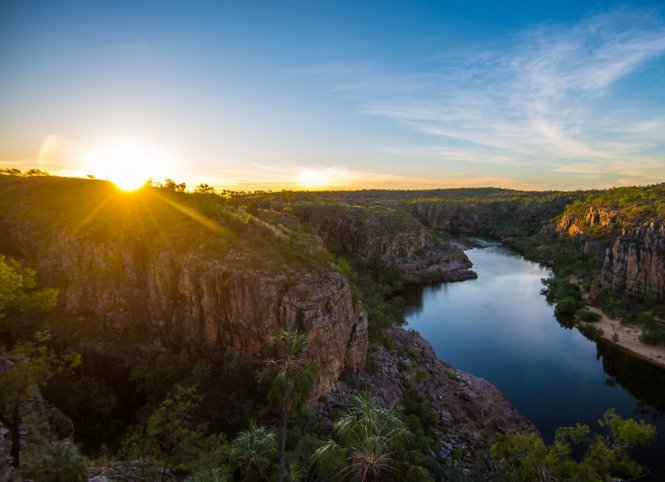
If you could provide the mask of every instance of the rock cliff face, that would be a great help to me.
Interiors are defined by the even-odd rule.
[[[611,287],[637,299],[651,299],[659,301],[665,301],[665,225],[661,222],[655,222],[650,224],[635,227],[627,231],[616,239],[612,248],[607,249],[599,285],[603,287]]]
[[[61,288],[60,305],[66,314],[102,326],[105,331],[122,336],[137,330],[149,333],[149,337],[165,347],[199,350],[231,350],[244,355],[256,356],[270,337],[283,329],[297,327],[310,332],[309,355],[320,366],[320,381],[316,391],[317,396],[327,392],[345,368],[355,370],[363,364],[367,345],[367,317],[365,311],[353,302],[348,284],[340,274],[328,271],[298,275],[273,275],[248,269],[233,268],[211,256],[147,247],[137,240],[96,241],[71,234],[60,233],[52,239],[21,239],[20,245],[30,247],[21,254],[39,273],[44,285]]]
[[[395,211],[374,211],[366,208],[343,205],[331,205],[322,204],[311,206],[300,206],[294,211],[300,219],[316,227],[327,246],[345,251],[367,259],[377,254],[389,258],[396,258],[414,255],[425,247],[427,239],[427,232],[415,219],[411,219],[406,212],[402,215]]]
[[[421,201],[413,204],[411,209],[413,214],[425,224],[431,228],[441,230],[456,235],[489,235],[493,224],[489,212],[477,211],[473,211],[456,205],[452,205],[430,201]]]
[[[613,209],[590,207],[583,216],[565,215],[554,225],[554,234],[580,239],[583,251],[603,261],[601,275],[594,286],[594,292],[607,287],[639,300],[649,299],[665,301],[665,224],[660,220],[634,226],[621,221],[621,213]]]
[[[431,239],[428,230],[406,212],[398,212],[393,216],[389,216],[384,212],[374,212],[342,205],[321,206],[301,208],[296,212],[302,220],[315,226],[327,246],[333,250],[339,249],[366,260],[378,255],[384,264],[395,267],[401,271],[407,283],[423,283],[439,281],[458,281],[475,278],[477,274],[469,269],[472,265],[462,250],[457,247]]]
[[[522,198],[494,199],[459,201],[441,200],[430,200],[418,201],[411,204],[411,213],[431,228],[445,231],[454,235],[464,235],[489,236],[499,238],[507,238],[535,234],[541,229],[542,223],[561,213],[569,200],[568,196],[558,194],[530,199],[526,197]]]
[[[345,406],[351,393],[368,386],[387,403],[400,403],[407,387],[415,390],[438,415],[439,425],[436,430],[443,434],[444,448],[449,446],[449,453],[436,454],[443,457],[452,456],[452,448],[461,449],[466,459],[471,460],[473,452],[480,447],[484,435],[493,440],[498,433],[507,432],[527,433],[536,431],[534,426],[510,404],[503,394],[487,381],[457,369],[438,359],[429,343],[416,332],[392,327],[389,334],[397,349],[390,351],[380,346],[368,354],[369,364],[376,367],[372,372],[363,370],[349,383],[340,383],[335,391],[323,399],[318,406],[318,417],[329,423],[337,408]]]

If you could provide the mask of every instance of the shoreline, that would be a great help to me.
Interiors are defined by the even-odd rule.
[[[589,304],[589,294],[581,285],[578,279],[573,276],[568,276],[569,281],[573,283],[579,287],[584,301],[586,305],[584,309],[596,313],[602,317],[598,322],[591,322],[577,321],[576,324],[588,327],[594,327],[600,329],[600,336],[612,344],[631,354],[651,363],[656,366],[665,369],[665,346],[657,345],[649,345],[642,342],[638,339],[641,333],[641,328],[631,325],[623,325],[620,320],[611,318],[598,307]]]
[[[665,369],[665,346],[655,345],[649,345],[641,342],[638,338],[641,333],[640,327],[628,325],[622,325],[620,321],[609,317],[597,307],[587,305],[585,309],[599,314],[603,318],[596,322],[580,322],[581,324],[599,328],[602,332],[601,337],[616,346],[657,366]],[[614,339],[615,333],[618,339]]]

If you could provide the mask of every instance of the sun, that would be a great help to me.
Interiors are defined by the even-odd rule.
[[[313,188],[320,187],[326,184],[328,180],[328,177],[325,172],[321,171],[310,170],[306,170],[299,173],[299,182],[303,187]]]
[[[95,149],[86,155],[83,160],[85,172],[93,175],[97,178],[109,180],[121,189],[127,191],[137,190],[145,184],[149,178],[162,178],[168,171],[168,157],[165,153],[154,147],[146,144],[126,141],[106,144]]]

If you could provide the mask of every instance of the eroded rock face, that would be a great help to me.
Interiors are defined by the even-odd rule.
[[[618,226],[619,218],[619,214],[616,210],[598,207],[590,207],[587,211],[582,219],[576,215],[563,215],[555,225],[554,230],[557,235],[566,235],[574,237],[583,237],[588,235],[585,229],[596,227],[602,227],[611,230]]]
[[[316,227],[320,236],[328,247],[337,248],[365,259],[378,255],[390,258],[396,258],[413,256],[425,247],[427,240],[427,231],[414,219],[412,223],[404,222],[396,226],[390,226],[390,217],[379,214],[375,215],[364,209],[355,209],[351,206],[322,204],[313,206],[301,206],[296,211],[297,216],[302,220]]]
[[[473,265],[462,250],[455,246],[432,239],[427,229],[414,219],[399,226],[388,226],[381,224],[388,222],[380,217],[360,216],[351,208],[324,205],[299,210],[299,216],[305,221],[315,226],[328,247],[333,250],[340,248],[345,252],[366,260],[378,255],[384,265],[395,267],[403,274],[405,283],[426,283],[440,281],[458,281],[476,278],[477,274],[469,269]]]
[[[186,348],[202,352],[213,350],[229,350],[248,356],[257,356],[268,339],[283,329],[298,328],[310,332],[309,355],[320,366],[320,380],[315,396],[326,393],[344,369],[355,370],[363,364],[367,345],[367,316],[365,311],[353,301],[347,281],[338,273],[327,271],[297,275],[277,275],[229,266],[213,257],[179,251],[148,249],[136,240],[95,241],[68,234],[61,234],[51,241],[30,243],[31,249],[25,253],[30,265],[37,269],[45,285],[61,288],[60,305],[66,314],[100,325],[107,331],[122,336],[135,330],[147,331],[157,344],[174,349]]]
[[[661,221],[636,227],[631,229],[616,239],[612,248],[607,250],[600,280],[600,287],[610,287],[623,292],[628,295],[640,299],[653,299],[659,301],[665,301],[665,225]]]
[[[590,207],[582,220],[574,215],[563,216],[554,227],[554,234],[561,236],[570,236],[582,240],[581,248],[586,253],[603,261],[601,276],[594,285],[592,295],[597,296],[601,289],[609,288],[639,300],[651,299],[659,301],[665,300],[665,225],[661,220],[624,229],[619,233],[621,222],[618,212],[611,209]],[[589,235],[595,227],[603,228],[601,237]],[[607,249],[608,241],[611,247]]]
[[[439,416],[439,427],[434,428],[444,435],[443,439],[457,445],[462,433],[471,435],[463,438],[472,445],[465,447],[472,452],[479,447],[484,433],[492,441],[498,433],[507,432],[525,433],[537,431],[530,421],[518,412],[498,389],[485,380],[457,369],[437,358],[431,345],[416,332],[394,327],[387,332],[395,344],[395,349],[391,351],[382,346],[376,347],[368,356],[368,363],[373,369],[361,371],[353,381],[339,383],[337,389],[319,402],[317,414],[322,423],[332,423],[332,419],[339,409],[346,406],[351,395],[360,389],[371,387],[371,391],[386,403],[402,403],[402,398],[408,386],[422,396],[424,400]]]

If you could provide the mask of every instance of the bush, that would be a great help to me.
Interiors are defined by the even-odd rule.
[[[578,309],[579,305],[579,301],[572,296],[566,296],[558,301],[555,308],[555,314],[563,316],[571,316],[575,314]]]
[[[652,345],[665,345],[665,329],[661,328],[658,328],[647,331],[643,333],[639,336],[639,340],[644,343]]]
[[[62,441],[52,443],[44,450],[37,453],[29,459],[27,474],[36,482],[57,482],[66,481],[71,482],[86,481],[87,465],[87,459],[81,454],[76,446],[66,441]]]
[[[602,320],[602,315],[598,313],[582,309],[579,309],[575,314],[581,321],[588,322],[596,322]]]

